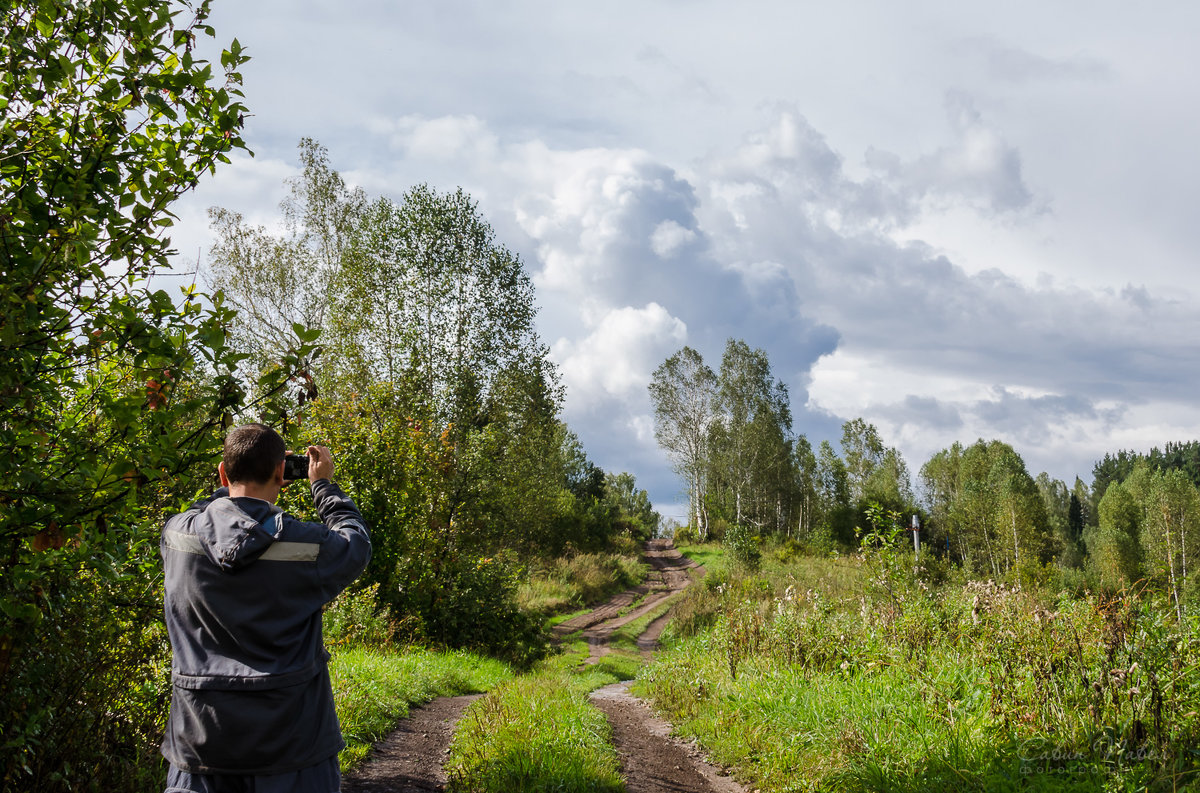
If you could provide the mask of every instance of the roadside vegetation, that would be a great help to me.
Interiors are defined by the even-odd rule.
[[[634,692],[651,700],[683,735],[698,739],[719,762],[738,768],[738,775],[763,791],[842,790],[914,791],[971,790],[1179,790],[1200,780],[1200,616],[1178,620],[1166,593],[1148,588],[1104,594],[942,576],[893,545],[875,546],[875,535],[859,555],[834,559],[797,558],[785,545],[765,545],[759,570],[738,565],[729,552],[722,566],[713,547],[683,549],[707,558],[711,574],[682,597],[664,649],[639,675]],[[895,517],[878,510],[879,529],[895,540]]]
[[[362,646],[342,649],[333,654],[330,665],[330,675],[334,690],[337,712],[347,746],[339,757],[343,771],[361,761],[375,743],[383,739],[411,709],[436,697],[481,693],[512,677],[512,668],[503,662],[463,650],[439,651],[420,648],[389,650]]]
[[[1096,461],[1091,485],[1030,473],[1017,450],[999,439],[952,444],[921,464],[916,480],[898,449],[885,445],[878,428],[861,418],[844,422],[839,447],[826,440],[816,446],[793,431],[786,386],[773,377],[766,352],[730,339],[716,371],[688,346],[663,361],[650,383],[657,441],[674,463],[689,501],[688,524],[675,531],[676,542],[711,570],[677,605],[666,649],[641,675],[638,685],[676,724],[765,790],[1125,789],[1175,790],[1198,782],[1200,731],[1200,440],[1143,452],[1121,451]]]
[[[603,602],[613,595],[640,584],[645,578],[648,568],[640,559],[641,547],[629,537],[614,542],[615,551],[609,552],[578,553],[574,555],[540,560],[533,563],[526,578],[517,589],[517,603],[524,610],[549,617],[566,614]]]
[[[481,693],[512,677],[515,671],[505,662],[465,650],[438,650],[415,646],[402,646],[396,643],[396,622],[387,607],[379,605],[375,586],[345,592],[327,608],[323,616],[324,637],[331,652],[330,673],[337,712],[347,746],[339,757],[343,771],[360,762],[374,743],[382,739],[409,710],[436,697]]]

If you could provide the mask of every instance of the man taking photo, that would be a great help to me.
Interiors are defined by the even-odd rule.
[[[337,754],[344,746],[335,712],[322,637],[322,608],[363,572],[371,554],[369,534],[358,508],[332,480],[335,465],[327,447],[307,447],[308,478],[320,523],[303,522],[283,513],[275,503],[285,483],[286,444],[274,430],[262,424],[247,424],[228,432],[219,471],[222,488],[166,522],[160,543],[165,572],[165,620],[173,653],[171,706],[161,752],[170,763],[166,793],[335,793],[341,788]]]

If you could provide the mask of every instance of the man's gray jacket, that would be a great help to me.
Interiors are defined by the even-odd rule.
[[[194,773],[273,774],[305,768],[334,756],[344,746],[334,708],[321,627],[321,610],[363,571],[371,554],[369,534],[358,508],[333,482],[322,480],[312,483],[313,501],[323,523],[306,523],[284,514],[277,506],[256,498],[230,498],[225,487],[165,522],[161,543],[165,574],[165,618],[173,653],[171,707],[161,752],[175,767]]]

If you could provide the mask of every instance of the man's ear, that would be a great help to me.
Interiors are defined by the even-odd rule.
[[[285,480],[284,476],[286,464],[286,459],[279,463],[275,471],[274,484],[278,485],[281,488],[285,486]]]
[[[219,463],[218,470],[220,482],[222,486],[228,488],[230,484],[223,461]]]

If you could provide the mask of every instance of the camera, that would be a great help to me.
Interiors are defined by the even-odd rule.
[[[290,481],[304,479],[308,477],[309,464],[310,460],[306,454],[288,454],[285,458],[284,477],[285,481]]]

